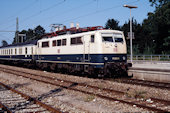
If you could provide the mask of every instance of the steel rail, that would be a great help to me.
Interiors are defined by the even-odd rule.
[[[0,108],[2,108],[2,110],[7,112],[8,113],[12,113],[12,111],[6,106],[0,102]]]
[[[150,68],[152,69],[147,68],[143,68],[133,67],[129,67],[129,70],[138,70],[145,71],[149,71],[162,72],[170,72],[170,70],[168,69],[156,69]]]
[[[130,84],[140,85],[145,86],[158,88],[162,89],[166,89],[170,90],[170,83],[165,83],[153,81],[143,80],[134,79],[128,78],[126,79],[119,79],[118,78],[119,82]]]
[[[33,101],[34,103],[39,105],[48,110],[54,113],[64,113],[62,112],[58,109],[56,109],[48,105],[47,105],[36,99],[31,97],[32,96],[29,96],[15,89],[14,89],[11,87],[0,82],[0,85],[8,89],[9,90],[13,91],[12,92],[16,93],[29,100],[29,101]]]
[[[32,77],[21,74],[8,71],[7,73],[16,74],[14,75],[22,76],[26,78],[27,78],[41,82],[47,83],[53,85],[57,86],[70,90],[78,91],[86,94],[94,95],[101,98],[106,99],[110,101],[118,101],[122,103],[125,103],[131,105],[136,105],[138,107],[144,108],[150,110],[160,112],[168,112],[168,111],[160,109],[153,107],[148,106],[140,104],[138,104],[134,102],[125,101],[123,100],[111,97],[104,96],[99,94],[95,94],[91,92],[81,90],[71,87],[70,87],[56,83],[56,81],[49,80],[49,82],[46,78],[46,80],[44,80],[40,79],[42,80]],[[31,74],[32,76],[35,74]],[[6,69],[5,72],[7,71]]]
[[[120,91],[107,88],[100,88],[96,86],[90,85],[83,83],[74,82],[66,80],[59,79],[55,77],[56,78],[48,76],[44,76],[36,74],[33,74],[29,72],[21,72],[23,73],[32,75],[46,78],[47,79],[54,80],[54,79],[61,82],[61,81],[73,84],[77,85],[75,84],[82,86],[87,87],[85,86],[96,89],[100,89],[107,92],[112,92],[120,94],[122,94],[122,95],[127,93]],[[150,97],[152,100],[157,101],[163,102],[169,104],[170,104],[170,101],[168,100],[159,99],[151,97]],[[18,72],[18,71],[11,69],[10,70]]]

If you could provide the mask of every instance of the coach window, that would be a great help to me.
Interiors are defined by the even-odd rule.
[[[95,39],[94,35],[91,35],[91,43],[94,43],[94,39]]]
[[[42,48],[47,47],[49,47],[49,41],[45,42],[42,42]]]
[[[62,39],[62,45],[65,46],[66,44],[66,39]]]
[[[19,48],[19,54],[22,54],[22,48]]]
[[[11,56],[13,53],[11,48],[11,50]]]
[[[57,40],[57,46],[61,46],[61,40]]]
[[[17,54],[17,49],[15,49],[15,54]]]
[[[31,47],[31,54],[33,54],[33,47]]]
[[[27,54],[27,47],[25,47],[25,54]]]
[[[53,40],[52,45],[55,46],[56,46],[56,40]]]

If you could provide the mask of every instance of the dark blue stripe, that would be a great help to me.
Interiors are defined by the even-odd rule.
[[[85,61],[87,62],[94,63],[98,63],[113,62],[126,62],[127,60],[127,55],[125,54],[90,54],[89,57],[89,61]],[[77,62],[83,62],[84,60],[83,61],[84,56],[83,54],[74,54],[72,55],[68,54],[66,55],[38,55],[40,56],[36,55],[34,56],[35,60],[40,60],[55,61],[62,61]],[[32,55],[27,55],[27,57],[24,56],[26,55],[15,55],[11,56],[11,58],[22,59],[32,59]],[[10,58],[10,56],[0,56],[0,58]],[[115,60],[111,58],[113,57],[117,57],[118,58],[119,56],[119,60]],[[87,57],[85,58],[88,58],[88,55],[84,55]],[[106,60],[103,58],[107,58],[107,60]],[[125,59],[122,58],[125,57]]]

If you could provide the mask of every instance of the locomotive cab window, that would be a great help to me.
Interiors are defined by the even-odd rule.
[[[102,38],[103,42],[113,42],[113,38],[110,36],[103,36]]]
[[[123,38],[122,34],[114,34],[114,38],[115,42],[119,43],[123,43]]]
[[[102,35],[102,41],[105,42],[113,42],[113,33],[104,33],[100,34]]]

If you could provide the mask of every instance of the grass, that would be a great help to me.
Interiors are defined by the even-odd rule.
[[[95,95],[89,95],[85,97],[84,101],[86,102],[90,102],[94,100],[95,99]]]
[[[147,91],[142,91],[134,90],[130,90],[126,92],[126,96],[130,98],[142,98],[146,99],[147,98],[146,93],[147,95]]]

